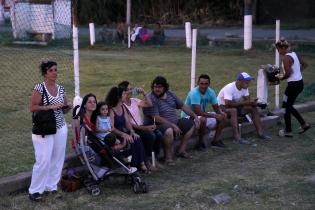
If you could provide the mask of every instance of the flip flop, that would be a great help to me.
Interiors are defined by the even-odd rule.
[[[312,127],[310,126],[312,125],[306,124],[302,127],[301,126],[301,131],[299,131],[299,134],[301,134],[305,132]]]
[[[177,153],[176,156],[180,158],[188,159],[192,159],[193,157],[186,152],[179,152],[181,153]]]
[[[165,160],[165,164],[169,166],[175,166],[176,164],[174,160],[170,159],[169,160]]]

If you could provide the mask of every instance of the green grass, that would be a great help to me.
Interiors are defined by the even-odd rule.
[[[269,131],[273,134],[272,142],[263,142],[252,135],[247,136],[252,143],[257,144],[257,147],[236,145],[229,140],[225,141],[229,148],[225,150],[217,150],[209,149],[204,152],[192,151],[194,158],[190,160],[177,160],[177,166],[169,167],[162,171],[144,176],[145,180],[149,185],[149,194],[134,194],[129,186],[123,183],[123,179],[117,178],[106,180],[101,183],[102,194],[98,197],[91,197],[84,188],[72,193],[63,193],[63,200],[54,200],[48,197],[40,204],[31,203],[24,192],[9,196],[4,196],[0,202],[0,208],[7,209],[102,209],[221,209],[298,209],[315,209],[315,183],[307,182],[306,178],[314,174],[315,168],[315,133],[314,128],[302,135],[296,133],[294,138],[283,138],[275,136],[278,126]],[[226,192],[232,197],[228,204],[216,204],[212,201],[211,196]],[[306,120],[315,126],[315,111],[306,115]],[[294,130],[296,131],[298,125],[294,122]]]
[[[306,134],[292,139],[277,138],[275,129],[271,131],[274,137],[274,142],[267,144],[260,142],[253,136],[248,136],[252,142],[257,143],[257,147],[243,148],[228,142],[230,149],[226,151],[216,151],[210,150],[204,153],[193,152],[195,157],[191,162],[179,160],[177,166],[156,174],[146,177],[151,189],[150,193],[146,195],[136,195],[131,192],[130,188],[113,180],[105,182],[102,186],[103,192],[102,196],[98,198],[92,198],[83,190],[67,194],[62,201],[48,200],[36,206],[28,201],[24,193],[0,199],[0,209],[87,209],[102,209],[104,205],[110,209],[173,209],[177,207],[183,209],[314,209],[314,184],[304,183],[304,177],[313,174],[315,169],[314,144],[314,131],[312,130]],[[52,47],[18,47],[8,46],[0,48],[0,84],[1,88],[0,97],[0,128],[1,132],[0,145],[3,151],[0,155],[0,176],[12,175],[24,171],[30,171],[34,161],[33,147],[31,140],[31,115],[28,111],[29,99],[33,85],[41,79],[38,69],[39,60],[50,58],[57,61],[59,65],[59,83],[65,86],[70,100],[74,93],[71,50]],[[86,47],[80,50],[80,66],[81,96],[91,92],[96,94],[99,100],[103,100],[110,88],[123,80],[129,80],[136,86],[141,86],[149,91],[151,82],[156,75],[164,75],[168,80],[171,87],[183,100],[190,86],[190,73],[191,51],[181,47],[171,48],[167,47],[159,48],[148,46],[139,47],[128,50],[113,46],[109,47],[97,44],[93,49]],[[253,50],[248,52],[229,46],[219,48],[210,49],[202,48],[197,51],[197,76],[202,73],[210,74],[212,87],[218,92],[225,84],[234,80],[238,72],[246,71],[255,76],[258,68],[262,64],[273,63],[274,55],[273,51]],[[305,55],[305,59],[309,64],[309,68],[304,71],[305,86],[313,87],[315,75],[313,68],[315,64],[315,54],[310,52]],[[227,191],[232,197],[231,203],[224,205],[216,205],[211,200],[209,196]],[[273,107],[274,93],[274,88],[270,86],[269,91],[270,106]],[[299,102],[314,100],[314,93],[304,98],[302,93]],[[256,93],[256,80],[250,85],[250,91],[255,97]],[[314,113],[304,114],[314,127]],[[283,93],[285,83],[280,88]],[[234,190],[234,185],[238,185],[238,189]],[[70,123],[70,116],[66,117]]]
[[[28,111],[29,99],[33,85],[41,79],[38,68],[40,60],[49,58],[57,61],[59,65],[59,82],[65,86],[70,100],[74,93],[71,50],[49,47],[2,47],[0,53],[0,61],[1,65],[0,78],[1,93],[0,116],[1,139],[0,146],[10,152],[1,152],[0,176],[12,175],[22,171],[30,170],[34,159],[31,138],[31,115]],[[104,100],[109,89],[123,80],[129,80],[136,86],[140,86],[149,91],[151,82],[156,75],[164,75],[168,80],[171,87],[183,100],[190,86],[190,75],[191,51],[184,48],[172,48],[138,47],[130,50],[117,47],[109,47],[98,45],[93,49],[87,48],[80,50],[80,66],[81,96],[91,92],[96,94],[99,100]],[[234,48],[225,48],[219,49],[199,49],[197,55],[197,76],[202,73],[210,74],[212,87],[218,92],[225,84],[234,80],[238,72],[246,71],[254,75],[261,64],[273,63],[274,57],[273,52],[257,50],[247,52]],[[315,64],[315,54],[308,53],[305,59],[309,62],[310,66],[305,72],[304,76],[306,85],[312,84],[315,77],[312,68]],[[269,87],[270,106],[273,107],[274,93],[274,87]],[[256,81],[251,84],[250,89],[255,98],[256,93],[255,89]],[[314,99],[314,93],[306,98],[299,98],[300,102]],[[280,89],[283,91],[284,83]],[[67,120],[70,122],[70,115]]]

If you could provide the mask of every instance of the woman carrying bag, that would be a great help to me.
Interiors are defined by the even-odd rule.
[[[57,76],[57,63],[53,61],[41,62],[40,69],[41,73],[44,78],[44,82],[36,84],[31,95],[30,106],[30,110],[33,114],[33,123],[32,138],[35,154],[35,163],[33,167],[31,183],[29,190],[29,199],[33,201],[41,201],[43,193],[47,194],[52,193],[57,193],[57,185],[60,180],[65,157],[65,153],[67,137],[67,128],[64,116],[64,113],[68,111],[70,107],[67,102],[65,90],[63,86],[56,84]],[[47,113],[49,110],[53,110],[53,116],[49,115],[55,119],[50,119],[49,126],[43,126],[39,121],[40,118],[47,118]],[[55,130],[50,130],[46,127],[51,127],[52,122],[55,122]]]
[[[284,116],[285,122],[285,126],[284,137],[293,137],[291,122],[291,114],[297,119],[301,126],[301,130],[298,132],[301,134],[308,130],[311,127],[310,124],[306,123],[302,116],[300,114],[293,106],[297,97],[303,90],[304,86],[303,79],[301,71],[305,69],[308,65],[303,59],[294,52],[290,50],[290,45],[283,37],[275,43],[276,48],[280,55],[283,63],[284,74],[279,74],[275,76],[280,80],[287,80],[287,87],[286,87],[283,99],[283,108],[285,108],[285,112]]]

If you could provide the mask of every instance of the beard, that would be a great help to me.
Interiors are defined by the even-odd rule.
[[[154,91],[154,95],[158,98],[164,97],[162,96],[166,93],[165,89],[161,94],[156,94]]]

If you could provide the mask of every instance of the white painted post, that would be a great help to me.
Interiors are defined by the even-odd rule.
[[[94,23],[89,23],[89,27],[90,37],[90,45],[93,46],[94,46],[95,40],[95,28]]]
[[[155,159],[156,161],[155,156],[155,152],[152,152],[152,166],[155,167],[156,167],[156,162]]]
[[[258,70],[257,83],[257,94],[258,102],[262,103],[266,103],[267,105],[268,94],[266,73],[265,72],[262,68]]]
[[[190,22],[186,22],[185,24],[185,28],[186,42],[186,46],[187,48],[191,48],[191,42],[192,44],[191,37],[191,24]]]
[[[128,27],[128,48],[132,47],[131,46],[131,39],[130,41],[131,35],[131,31],[130,27],[131,21],[131,0],[127,0],[127,4],[126,17],[126,23]]]
[[[132,47],[131,46],[131,29],[129,25],[128,27],[128,48]]]
[[[252,48],[252,4],[251,0],[245,0],[244,17],[244,50],[248,50]]]
[[[280,105],[279,94],[280,90],[279,85],[276,85],[275,88],[275,108],[278,109],[280,108],[279,103]],[[280,20],[276,20],[276,36],[275,38],[277,42],[280,38]],[[276,48],[275,53],[275,65],[279,67],[280,65],[280,61],[279,54]]]
[[[197,29],[193,29],[192,32],[192,52],[191,69],[191,88],[192,90],[195,86],[195,82],[196,68],[196,55],[197,39]]]
[[[80,97],[80,88],[79,71],[79,60],[78,43],[78,27],[74,25],[73,26],[73,44],[74,62],[74,77],[75,93],[75,97]]]

